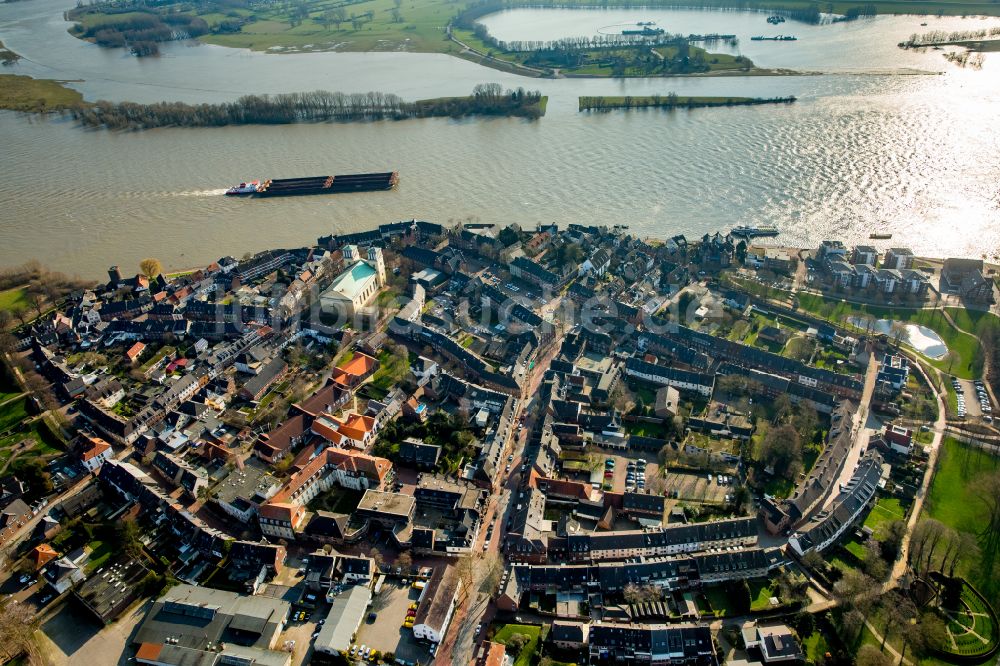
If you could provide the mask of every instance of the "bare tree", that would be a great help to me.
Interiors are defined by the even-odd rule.
[[[864,553],[863,562],[865,572],[877,581],[883,581],[888,573],[888,567],[886,561],[882,558],[881,545],[876,539],[870,538],[864,544]]]
[[[628,583],[623,591],[623,596],[626,602],[632,605],[640,603],[643,597],[643,594],[639,586],[633,583]]]
[[[973,487],[978,501],[985,510],[982,522],[983,526],[980,535],[983,540],[983,551],[989,553],[995,552],[1000,546],[1000,470],[980,477],[974,482]]]
[[[974,561],[978,559],[979,555],[979,544],[977,538],[973,534],[966,532],[962,532],[958,534],[958,539],[960,543],[948,565],[948,575],[954,577],[957,562],[961,559],[968,561]],[[942,572],[946,565],[942,563]]]
[[[926,573],[933,550],[942,537],[945,526],[936,519],[921,519],[914,528],[910,543],[910,562],[920,576]]]
[[[906,629],[916,617],[918,612],[914,603],[910,598],[897,593],[893,593],[883,600],[883,605],[885,609],[881,648],[883,649],[891,633],[896,632],[902,635]]]
[[[867,618],[880,592],[881,587],[870,575],[854,570],[845,573],[841,580],[834,585],[833,592],[835,597],[848,612],[855,612],[860,619],[858,630]],[[853,635],[849,631],[847,635]]]
[[[467,554],[460,557],[455,564],[457,574],[462,585],[462,589],[468,594],[471,589],[474,577],[474,565],[472,557]]]
[[[34,639],[34,634],[38,627],[38,618],[28,604],[11,603],[8,599],[0,608],[0,649],[11,659],[20,655],[24,654],[24,663],[34,666],[41,666],[45,661]]]
[[[141,274],[150,279],[154,278],[162,272],[162,267],[160,261],[154,258],[148,258],[141,260],[139,266]]]
[[[860,649],[855,659],[855,666],[892,666],[893,660],[887,655],[874,646],[869,644],[865,644]]]
[[[412,555],[408,551],[404,551],[396,558],[396,566],[401,568],[407,574],[413,565]]]
[[[866,644],[862,646],[854,660],[855,666],[892,666],[892,659],[886,654],[873,645]]]

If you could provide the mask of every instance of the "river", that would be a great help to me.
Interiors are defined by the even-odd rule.
[[[525,79],[444,55],[400,53],[267,54],[203,45],[169,44],[160,58],[140,59],[72,39],[61,16],[67,0],[30,0],[0,6],[0,40],[26,59],[3,71],[70,80],[88,99],[222,101],[242,94],[316,89],[393,92],[410,99],[466,93],[482,81],[540,89],[550,97],[547,116],[536,122],[507,119],[446,120],[122,132],[83,131],[68,121],[0,112],[0,229],[0,266],[35,258],[63,270],[97,278],[112,262],[130,267],[149,255],[177,268],[203,264],[221,255],[311,243],[320,235],[415,217],[443,222],[473,218],[489,222],[626,224],[642,236],[695,235],[738,224],[774,224],[782,230],[781,243],[810,245],[829,237],[860,243],[872,230],[893,232],[892,242],[932,256],[995,254],[1000,248],[1000,58],[992,54],[981,71],[954,67],[937,52],[903,52],[894,45],[914,31],[986,28],[1000,20],[951,19],[891,17],[817,27],[790,22],[773,29],[758,13],[696,11],[515,10],[486,17],[483,22],[501,39],[540,39],[591,34],[622,21],[655,20],[668,31],[738,33],[740,51],[761,66],[833,73],[814,76],[691,78],[637,80]],[[245,178],[399,169],[402,184],[394,192],[294,199],[234,200],[220,196],[221,188]],[[576,112],[577,95],[670,93],[702,95],[799,96],[796,105],[686,111],[583,114]],[[797,34],[795,43],[749,42],[749,35]],[[900,75],[917,69],[941,75]]]

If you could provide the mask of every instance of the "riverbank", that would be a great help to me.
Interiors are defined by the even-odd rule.
[[[161,11],[171,13],[174,21],[183,19],[192,25],[199,41],[216,45],[277,53],[328,51],[350,52],[399,51],[448,54],[471,59],[459,44],[449,39],[448,29],[464,11],[450,0],[423,0],[419,3],[397,6],[394,0],[364,0],[350,4],[350,11],[319,0],[247,8],[205,5],[201,10],[192,11],[189,4],[178,2],[160,5]],[[510,0],[486,4],[480,15],[515,8],[686,9],[694,8],[778,12],[794,16],[803,12],[814,12],[816,5],[810,0]],[[939,1],[935,2],[883,0],[873,2],[847,1],[824,4],[824,12],[848,16],[864,7],[866,12],[885,14],[972,16],[1000,16],[1000,4],[988,2]],[[100,42],[96,33],[103,28],[107,45],[123,45],[126,33],[136,28],[116,22],[139,15],[155,17],[154,26],[160,26],[159,15],[149,10],[119,14],[103,11],[99,5],[73,9],[69,14],[81,27],[70,32],[82,39]],[[158,34],[147,32],[140,37],[167,42],[172,38],[165,30]]]
[[[43,113],[68,109],[78,106],[84,101],[80,93],[64,86],[62,81],[46,79],[36,79],[26,76],[7,74],[0,74],[0,109],[24,112]]]
[[[678,96],[672,93],[664,96],[617,96],[579,97],[579,111],[592,111],[627,110],[648,108],[671,109],[684,108],[689,109],[715,107],[750,106],[768,104],[790,104],[796,101],[795,96],[774,98],[705,96]]]

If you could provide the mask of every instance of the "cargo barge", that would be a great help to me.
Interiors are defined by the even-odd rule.
[[[779,235],[779,230],[775,227],[757,227],[739,226],[732,229],[729,233],[733,236],[745,238],[749,240],[759,237],[773,237]]]
[[[224,193],[228,196],[252,196],[261,197],[330,194],[353,192],[390,190],[398,184],[398,172],[389,172],[278,179],[266,179],[262,181],[249,181],[230,188]]]

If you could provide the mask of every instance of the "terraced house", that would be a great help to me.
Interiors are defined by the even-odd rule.
[[[603,532],[587,534],[571,535],[566,538],[566,559],[572,561],[587,561],[616,560],[644,556],[662,556],[694,552],[716,548],[747,547],[755,545],[757,541],[757,522],[751,518],[739,518],[728,520],[667,527],[651,530],[638,530]]]

